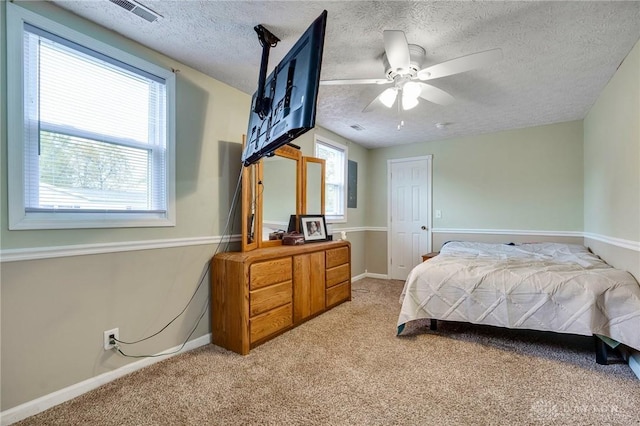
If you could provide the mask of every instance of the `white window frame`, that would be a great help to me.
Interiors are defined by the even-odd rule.
[[[327,223],[347,223],[347,201],[348,193],[347,195],[348,175],[348,148],[347,146],[331,140],[323,136],[314,135],[314,154],[317,158],[317,145],[323,145],[332,149],[342,151],[344,154],[344,164],[342,188],[342,213],[337,215],[326,215],[325,218]],[[329,184],[325,175],[325,186]],[[325,195],[327,192],[325,187],[325,189]]]
[[[12,3],[7,3],[7,64],[8,172],[8,213],[10,230],[39,229],[114,228],[175,226],[175,122],[176,86],[175,75],[171,70],[163,68],[67,27]],[[23,34],[25,22],[63,38],[164,79],[166,84],[166,159],[165,166],[167,211],[160,213],[150,212],[133,213],[129,212],[27,212],[25,198],[25,168],[24,101],[23,90],[25,86],[23,68]]]

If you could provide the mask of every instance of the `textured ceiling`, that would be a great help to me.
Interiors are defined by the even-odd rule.
[[[373,85],[321,86],[318,103],[317,124],[366,147],[379,147],[449,138],[580,119],[584,117],[620,64],[640,37],[640,1],[529,2],[405,1],[182,1],[144,0],[140,2],[164,17],[160,21],[149,23],[106,0],[54,1],[60,6],[177,60],[251,95],[256,90],[261,51],[253,26],[262,24],[282,40],[270,53],[269,72],[323,9],[329,11],[321,79],[383,78],[384,69],[380,58],[384,50],[382,32],[387,29],[404,30],[409,43],[423,46],[427,53],[426,66],[480,51],[501,47],[505,58],[489,67],[428,81],[455,96],[457,102],[448,106],[440,106],[421,100],[419,106],[398,116],[397,111],[383,108],[364,113],[363,109],[383,88]],[[405,126],[397,131],[399,118],[405,120]],[[350,127],[356,124],[365,129],[359,132]],[[450,123],[439,130],[435,123]]]

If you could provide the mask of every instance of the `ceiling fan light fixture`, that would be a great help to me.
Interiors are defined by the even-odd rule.
[[[395,102],[397,95],[397,89],[395,88],[388,88],[380,94],[379,99],[383,105],[387,107],[387,108],[391,108]]]
[[[408,81],[410,82],[405,83],[402,89],[402,106],[404,110],[410,110],[418,105],[418,98],[421,93],[421,87],[419,83]]]
[[[417,98],[418,97],[412,97],[404,95],[403,94],[402,101],[402,106],[404,110],[409,110],[417,106],[419,102]]]
[[[393,84],[394,87],[385,90],[376,97],[362,110],[367,113],[371,106],[377,106],[381,104],[390,109],[397,103],[398,116],[404,110],[409,110],[418,106],[420,99],[439,105],[449,105],[456,101],[454,97],[438,87],[422,82],[426,80],[437,79],[461,73],[492,64],[502,58],[502,49],[494,49],[463,56],[423,68],[426,58],[426,50],[419,45],[409,44],[403,31],[397,30],[384,30],[383,34],[384,44],[384,52],[381,58],[385,69],[385,78],[379,79],[321,80],[321,84],[337,85],[348,84]],[[446,128],[449,123],[439,123],[436,127],[441,130]],[[402,122],[397,129],[403,128]],[[129,1],[127,0],[109,0],[113,1]]]
[[[418,98],[421,92],[421,88],[420,84],[412,81],[408,81],[410,82],[405,83],[403,87],[403,98],[407,98],[408,97],[416,99]]]

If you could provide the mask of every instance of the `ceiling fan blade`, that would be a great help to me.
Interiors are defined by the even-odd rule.
[[[409,68],[410,64],[410,55],[408,43],[405,35],[403,31],[393,30],[385,30],[383,33],[385,50],[388,62],[392,68],[405,70]]]
[[[420,97],[430,102],[441,105],[448,105],[452,104],[456,100],[453,96],[446,92],[434,86],[424,83],[419,82],[421,89],[419,96]]]
[[[500,48],[468,55],[454,59],[438,64],[420,70],[417,74],[418,79],[423,80],[427,80],[444,77],[455,74],[490,65],[502,59],[503,55]]]
[[[321,80],[319,85],[338,85],[359,84],[379,84],[379,85],[392,83],[392,81],[386,79],[353,79],[331,80]]]
[[[362,112],[367,112],[373,109],[373,107],[380,105],[385,107],[390,108],[394,105],[397,99],[398,94],[398,90],[394,87],[395,88],[387,88],[363,109]]]

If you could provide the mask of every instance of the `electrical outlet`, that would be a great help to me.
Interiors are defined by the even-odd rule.
[[[435,210],[435,218],[442,218],[442,214],[441,210]]]
[[[114,337],[115,339],[119,339],[119,328],[115,328],[110,330],[104,331],[103,337],[104,349],[105,350],[110,350],[114,348],[115,346],[116,345],[111,342],[111,338]]]

